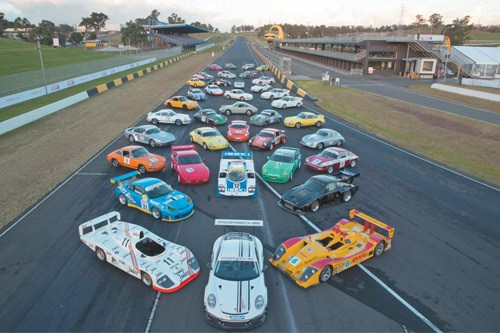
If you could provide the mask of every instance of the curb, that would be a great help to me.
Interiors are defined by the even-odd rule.
[[[268,65],[269,65],[271,70],[274,74],[279,82],[281,82],[288,89],[292,92],[297,94],[299,96],[315,103],[318,99],[297,86],[294,82],[289,79],[270,61],[262,54],[258,50],[254,48],[254,50],[261,59]]]

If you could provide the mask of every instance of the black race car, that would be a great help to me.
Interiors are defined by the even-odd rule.
[[[357,192],[360,185],[353,184],[353,179],[360,174],[343,170],[335,175],[317,175],[310,178],[303,184],[294,187],[288,190],[283,194],[278,203],[279,206],[294,213],[300,214],[317,211],[320,207],[334,204],[337,201],[348,202]]]
[[[219,79],[215,79],[208,81],[207,85],[214,84],[220,86],[230,86],[232,85],[230,81],[224,79],[218,78]]]
[[[193,120],[196,120],[200,122],[205,123],[212,126],[221,125],[225,124],[227,122],[227,118],[226,117],[215,112],[215,110],[211,109],[203,109],[197,112],[192,116]]]

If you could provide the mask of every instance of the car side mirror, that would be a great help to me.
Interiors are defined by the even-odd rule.
[[[212,270],[212,267],[211,263],[207,263],[206,265],[208,269]]]

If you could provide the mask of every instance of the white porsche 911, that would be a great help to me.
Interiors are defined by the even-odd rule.
[[[268,267],[264,266],[263,247],[261,241],[250,233],[230,232],[218,238],[214,244],[211,262],[207,265],[210,269],[209,278],[204,297],[205,317],[210,324],[226,330],[243,329],[250,329],[262,324],[266,318],[267,304],[267,289],[264,279],[264,272]]]
[[[200,267],[192,252],[185,247],[165,240],[140,226],[122,221],[119,213],[115,211],[93,219],[84,223],[79,226],[80,239],[90,248],[95,251],[98,259],[113,265],[141,280],[147,285],[158,291],[168,293],[177,291],[197,277],[200,273]]]

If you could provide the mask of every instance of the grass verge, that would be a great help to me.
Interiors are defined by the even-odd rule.
[[[298,81],[299,86],[317,97],[319,106],[337,116],[377,136],[393,143],[398,146],[461,172],[486,181],[498,186],[500,185],[500,155],[497,150],[500,145],[500,127],[473,120],[457,117],[412,104],[388,99],[380,96],[364,93],[351,88],[323,86],[322,82],[318,80]]]

